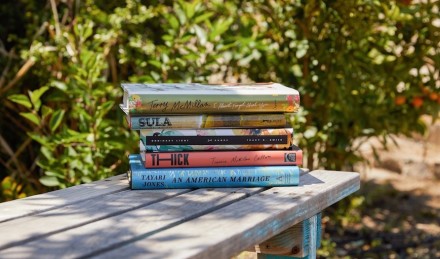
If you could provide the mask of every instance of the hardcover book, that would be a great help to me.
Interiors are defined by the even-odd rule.
[[[249,128],[247,129],[178,129],[162,130],[148,129],[140,130],[140,139],[146,151],[154,152],[165,151],[178,151],[201,150],[235,150],[280,149],[289,149],[293,144],[293,128],[254,129]]]
[[[161,168],[149,169],[145,168],[140,155],[134,154],[129,156],[130,169],[129,174],[130,187],[134,190],[159,189],[211,188],[253,187],[290,186],[294,186],[299,184],[300,170],[298,166],[265,166],[243,167],[213,167],[191,168],[183,168],[167,169]]]
[[[131,115],[136,114],[202,114],[249,113],[287,113],[296,112],[299,107],[300,99],[298,91],[292,88],[276,83],[231,84],[215,84],[181,83],[173,84],[169,83],[155,84],[142,84],[126,83],[121,85],[124,91],[123,102],[120,107],[127,113]]]
[[[289,114],[271,113],[267,113],[263,114],[229,114],[207,115],[132,115],[134,116],[126,115],[127,121],[131,129],[137,130],[144,129],[179,129],[210,128],[267,128],[286,127],[288,121],[286,117]]]
[[[290,165],[302,165],[302,152],[299,148],[295,150],[256,150],[216,151],[199,151],[177,152],[143,152],[145,164],[145,168],[174,168],[197,167],[214,167],[237,166],[268,166],[279,165],[283,166]]]

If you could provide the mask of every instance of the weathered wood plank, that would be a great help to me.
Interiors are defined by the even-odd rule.
[[[98,258],[115,258],[119,257],[140,258],[228,258],[255,244],[259,243],[304,220],[359,189],[360,183],[359,173],[328,171],[312,171],[301,178],[301,187],[282,187],[274,188],[240,201],[208,214],[145,238],[99,255]],[[137,226],[126,226],[134,231]]]
[[[0,235],[0,250],[16,245],[22,245],[32,240],[55,233],[63,231],[113,216],[166,199],[191,191],[188,189],[177,189],[175,190],[166,190],[150,191],[146,190],[138,191],[132,191],[128,190],[111,194],[99,196],[98,198],[81,201],[74,204],[28,216],[5,222],[0,224],[0,233],[8,233],[8,235]]]
[[[65,189],[38,195],[36,195],[21,199],[7,202],[0,203],[0,223],[3,222],[49,210],[76,203],[77,202],[101,196],[106,194],[118,192],[128,189],[128,184],[126,174],[115,176],[107,179],[86,184],[80,185]]]
[[[260,253],[258,258],[265,258],[262,254],[291,256],[300,257],[304,257],[309,255],[309,248],[312,241],[319,246],[321,235],[321,213],[318,214],[295,225],[285,230],[279,234],[269,239],[254,247],[249,248],[248,251]],[[314,235],[314,239],[310,236]]]
[[[263,188],[250,188],[248,189],[200,189],[171,198],[112,217],[103,219],[92,223],[48,236],[45,236],[34,241],[29,242],[22,246],[16,246],[0,251],[0,257],[13,258],[28,258],[41,256],[45,258],[70,258],[85,257],[93,255],[96,251],[104,250],[140,239],[157,232],[174,226],[183,222],[225,206],[253,194],[263,191]],[[132,191],[133,194],[139,191]],[[124,257],[123,254],[117,257]]]
[[[317,226],[316,224],[317,218],[315,215],[310,222],[310,231],[311,229],[310,236],[310,243],[308,249],[308,258],[311,259],[315,259],[316,257],[316,253],[318,245],[317,244],[316,240],[317,240],[316,236],[317,230]]]
[[[59,190],[12,201],[0,203],[0,223],[3,222],[49,210],[58,208],[88,199],[98,197],[102,195],[128,190],[128,182],[126,174],[119,175],[102,180],[76,186],[65,189]],[[305,174],[310,171],[306,168],[301,168],[301,175]]]

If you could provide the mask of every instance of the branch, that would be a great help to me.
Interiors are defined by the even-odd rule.
[[[0,90],[0,96],[2,95],[15,85],[27,72],[35,63],[35,61],[33,58],[29,58],[25,63],[20,69],[15,76],[9,83],[7,86],[1,89]]]
[[[14,50],[14,48],[12,48],[7,55],[9,57],[8,60],[6,67],[4,69],[0,78],[0,90],[3,86],[5,81],[6,75],[9,71],[11,65],[12,55],[12,54]]]
[[[52,12],[54,17],[55,25],[56,36],[59,37],[61,35],[61,31],[60,27],[58,14],[57,10],[57,6],[56,5],[55,0],[50,0]]]

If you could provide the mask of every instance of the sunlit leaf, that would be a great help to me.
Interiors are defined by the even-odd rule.
[[[41,122],[39,117],[35,114],[30,112],[23,112],[19,114],[21,115],[21,116],[27,119],[32,122],[38,126],[39,126]]]
[[[49,87],[45,86],[43,87],[42,87],[29,93],[31,101],[36,107],[37,111],[38,110],[41,103],[40,99],[43,94],[48,90],[49,90]],[[39,103],[40,104],[36,105],[38,101]]]
[[[15,95],[11,95],[7,98],[10,100],[14,102],[22,105],[28,108],[32,108],[32,104],[27,96],[22,94],[17,94]]]
[[[49,122],[49,127],[51,131],[52,132],[53,132],[58,128],[62,121],[64,116],[65,112],[64,110],[58,110],[53,113]]]
[[[29,135],[32,139],[36,141],[42,145],[49,145],[48,140],[46,136],[43,136],[37,133],[32,132],[28,132],[27,135]]]
[[[199,16],[198,16],[194,19],[194,23],[196,23],[197,24],[209,19],[209,18],[213,16],[215,14],[212,12],[204,12],[204,13]]]
[[[56,186],[58,186],[60,183],[57,177],[53,176],[44,176],[39,179],[39,180],[43,185],[51,187]]]

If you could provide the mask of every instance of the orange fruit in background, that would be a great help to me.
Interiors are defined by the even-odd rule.
[[[398,105],[403,105],[406,101],[406,97],[404,96],[396,96],[395,99],[395,104]]]
[[[422,87],[422,92],[427,95],[431,93],[431,90],[427,87]]]
[[[416,108],[418,108],[422,106],[424,101],[423,100],[421,97],[414,97],[412,100],[412,105]]]
[[[431,94],[430,92],[429,98],[434,101],[436,101],[438,98],[438,94],[433,92]]]

